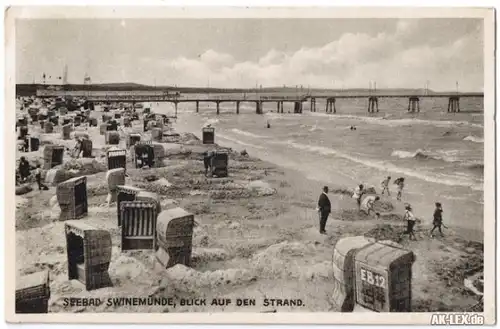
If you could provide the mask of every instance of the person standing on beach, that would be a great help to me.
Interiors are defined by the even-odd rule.
[[[430,233],[431,237],[433,237],[433,233],[436,228],[437,228],[442,237],[444,236],[442,232],[441,226],[443,225],[442,220],[442,216],[443,210],[441,205],[438,201],[435,205],[436,207],[433,216],[433,227]]]
[[[331,211],[331,203],[327,195],[328,191],[328,187],[324,185],[323,190],[323,191],[319,198],[318,202],[318,206],[320,225],[320,234],[326,234],[326,232],[325,228],[328,217]]]
[[[397,200],[400,201],[401,201],[402,193],[405,185],[404,182],[404,178],[400,177],[402,178],[399,178],[394,182],[397,186],[397,191],[398,189],[397,196]]]
[[[416,239],[414,232],[414,227],[416,219],[412,213],[412,209],[410,205],[406,205],[405,208],[405,212],[404,217],[403,219],[407,221],[407,230],[401,235],[407,234],[409,235],[409,239],[412,240],[412,236],[415,241]]]
[[[207,176],[209,168],[211,167],[211,163],[212,153],[213,152],[208,151],[204,152],[204,160],[203,158],[205,171],[205,176]]]
[[[391,178],[389,175],[386,179],[381,182],[381,186],[382,190],[381,195],[384,195],[384,192],[387,191],[387,195],[390,196],[389,184],[391,179]]]
[[[355,190],[353,196],[352,196],[356,201],[358,206],[358,210],[360,210],[361,204],[361,200],[364,193],[364,187],[361,183]]]
[[[34,172],[36,181],[39,189],[39,191],[46,190],[50,189],[45,185],[42,183],[41,178],[41,165],[39,164],[37,164]]]

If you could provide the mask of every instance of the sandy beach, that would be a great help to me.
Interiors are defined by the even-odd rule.
[[[68,280],[64,226],[50,200],[55,195],[55,187],[51,186],[49,191],[40,192],[36,189],[27,194],[16,196],[16,265],[18,273],[25,274],[44,269],[50,270],[52,282],[49,312],[202,312],[232,311],[255,312],[334,312],[339,310],[332,302],[331,294],[333,285],[332,257],[335,244],[341,237],[363,235],[380,240],[393,240],[416,254],[413,268],[412,311],[464,311],[482,309],[482,287],[476,281],[476,293],[464,286],[464,279],[483,270],[483,243],[465,233],[467,229],[447,229],[443,238],[429,238],[431,223],[424,215],[426,202],[413,196],[411,201],[419,211],[417,215],[416,242],[398,238],[405,227],[402,203],[384,196],[376,206],[384,215],[378,221],[359,212],[351,195],[352,189],[360,181],[315,164],[315,157],[304,156],[301,164],[290,160],[288,166],[278,164],[277,156],[262,146],[266,140],[270,143],[278,139],[269,137],[258,143],[250,143],[242,133],[229,136],[217,125],[230,115],[213,116],[193,114],[191,110],[182,112],[171,128],[182,135],[175,143],[163,143],[166,156],[162,167],[145,170],[133,169],[128,153],[127,183],[160,194],[162,209],[179,206],[194,214],[197,225],[194,232],[192,268],[177,265],[169,269],[159,268],[152,251],[121,252],[119,244],[120,230],[116,223],[116,205],[106,206],[107,193],[105,151],[108,147],[97,127],[76,127],[87,132],[92,140],[95,159],[71,159],[66,153],[63,166],[70,176],[86,175],[89,213],[84,219],[94,226],[111,232],[113,243],[112,257],[109,273],[114,286],[87,292],[78,281]],[[179,305],[131,307],[113,304],[113,298],[128,296],[178,299],[254,298],[258,301],[256,306],[242,308],[235,305]],[[204,176],[202,153],[215,147],[231,147],[228,178],[208,178]],[[17,153],[17,157],[24,156],[32,162],[42,161],[43,145],[50,143],[63,144],[72,150],[75,140],[60,140],[60,126],[51,134],[40,134],[39,127],[29,125],[30,133],[41,136],[42,147],[38,152]],[[333,211],[326,227],[327,235],[318,233],[318,215],[315,209],[320,190],[326,183],[329,187]],[[202,126],[210,122],[216,127],[216,146],[203,145],[200,140]],[[66,298],[96,297],[109,302],[90,306],[67,305]],[[301,299],[301,306],[264,305],[263,299]],[[125,133],[142,132],[142,121],[134,121],[133,127],[120,129],[120,147],[124,147]],[[269,113],[256,119],[278,125],[278,120]],[[314,173],[327,173],[328,179],[313,177]],[[90,116],[100,118],[102,113],[96,110]],[[305,175],[300,166],[307,168],[311,175]],[[145,180],[150,175],[156,176],[154,181]],[[237,126],[232,127],[241,131],[252,133]],[[242,150],[248,151],[248,156],[240,154]],[[142,133],[147,140],[149,133]]]

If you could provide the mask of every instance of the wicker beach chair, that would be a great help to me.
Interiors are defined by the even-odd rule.
[[[194,215],[181,208],[175,208],[163,211],[158,216],[156,228],[158,249],[156,253],[156,258],[165,268],[169,268],[177,264],[182,264],[190,267],[192,250],[192,240],[194,224]]]

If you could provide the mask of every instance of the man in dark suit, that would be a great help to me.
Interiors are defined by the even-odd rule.
[[[318,205],[319,214],[320,222],[320,233],[322,234],[326,234],[325,228],[328,217],[331,211],[331,204],[329,199],[327,195],[328,191],[328,187],[324,185],[323,190],[323,191],[319,198]]]

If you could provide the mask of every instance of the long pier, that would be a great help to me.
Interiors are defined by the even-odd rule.
[[[408,98],[408,112],[420,112],[420,98],[448,98],[448,112],[455,113],[460,111],[460,98],[471,97],[484,97],[484,93],[429,93],[425,94],[409,93],[404,94],[376,92],[365,93],[361,92],[348,94],[335,92],[322,94],[296,93],[292,94],[258,93],[202,94],[183,94],[160,91],[73,91],[49,90],[37,90],[37,97],[83,97],[92,102],[166,102],[175,103],[176,112],[178,103],[196,103],[196,112],[199,112],[199,102],[211,102],[216,104],[217,114],[220,113],[219,105],[224,102],[236,102],[236,113],[239,114],[240,102],[254,102],[256,106],[256,114],[262,114],[263,102],[277,102],[277,113],[283,113],[283,103],[288,102],[294,103],[294,113],[302,113],[303,103],[310,102],[310,112],[316,112],[316,99],[326,99],[326,113],[336,113],[336,99],[360,99],[364,98],[368,100],[368,105],[367,109],[369,113],[379,112],[378,102],[379,98]]]

